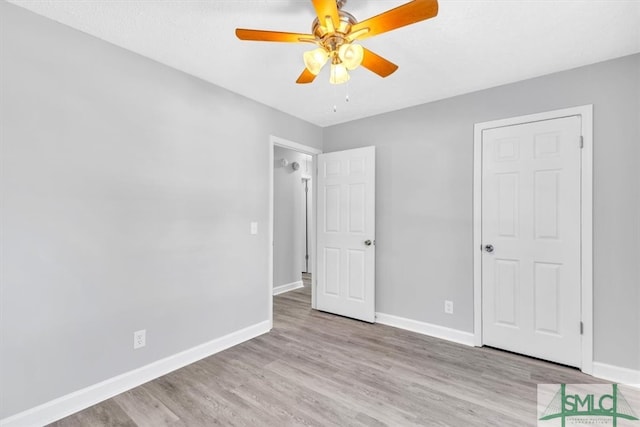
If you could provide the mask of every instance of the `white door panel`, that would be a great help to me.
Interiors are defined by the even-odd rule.
[[[373,243],[375,238],[375,147],[367,147],[318,155],[318,233],[317,248],[318,260],[316,269],[317,281],[317,309],[370,322],[375,320],[375,247]]]
[[[489,345],[573,366],[581,365],[580,306],[581,293],[580,284],[580,152],[579,143],[581,123],[578,116],[484,130],[482,137],[482,237],[483,245],[492,245],[493,252],[483,251],[482,270],[483,343]]]

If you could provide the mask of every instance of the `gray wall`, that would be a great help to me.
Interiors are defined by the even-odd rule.
[[[377,264],[377,311],[470,332],[473,330],[472,239],[473,123],[587,104],[594,104],[594,320],[595,360],[623,367],[640,369],[640,166],[640,54],[389,113],[324,129],[324,152],[374,145],[377,151],[376,238]],[[445,315],[442,308],[444,299],[454,300],[455,315]]]
[[[1,183],[2,221],[0,364],[0,419],[71,392],[267,319],[270,300],[267,277],[268,155],[270,134],[321,148],[321,129],[312,125],[6,3],[0,1],[1,57],[2,179]],[[134,330],[147,329],[147,347],[133,351]],[[250,236],[250,221],[259,222],[259,235]]]
[[[300,281],[305,250],[305,202],[302,179],[303,175],[310,176],[309,161],[311,156],[281,147],[275,147],[274,152],[274,278],[274,287]],[[298,162],[301,168],[294,172],[292,162]],[[286,159],[290,163],[284,167],[280,163],[282,159]]]

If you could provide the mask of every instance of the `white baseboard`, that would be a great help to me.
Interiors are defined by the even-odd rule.
[[[270,321],[264,321],[160,360],[61,397],[38,406],[0,420],[0,426],[5,427],[32,426],[46,425],[152,380],[167,374],[173,371],[270,331]]]
[[[617,383],[629,385],[640,389],[640,370],[629,369],[594,361],[593,366],[593,376]]]
[[[383,313],[376,313],[376,322],[382,324],[395,327],[430,336],[466,345],[470,346],[474,346],[474,334],[441,326],[413,320]],[[630,386],[640,389],[640,370],[635,370],[616,366],[598,362],[593,362],[593,372],[591,376],[613,382]]]
[[[470,346],[474,346],[474,335],[475,334],[428,323],[400,317],[383,313],[376,313],[376,322],[382,324],[395,327],[430,336]]]
[[[276,286],[273,289],[273,296],[277,295],[290,291],[304,287],[302,279],[301,281],[298,281],[282,285]]]

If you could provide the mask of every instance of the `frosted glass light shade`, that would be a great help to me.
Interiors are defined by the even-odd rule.
[[[352,70],[356,68],[361,64],[363,59],[364,53],[363,47],[361,45],[345,43],[346,44],[341,45],[338,51],[338,55],[342,62],[348,70]]]
[[[350,77],[344,64],[339,63],[331,65],[330,82],[332,84],[341,84],[347,82],[350,78]]]
[[[329,56],[328,52],[322,48],[317,48],[310,51],[305,52],[303,55],[304,64],[309,71],[315,75],[317,75],[327,61]]]

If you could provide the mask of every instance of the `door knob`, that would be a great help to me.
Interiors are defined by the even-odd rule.
[[[492,253],[494,250],[494,246],[490,244],[488,244],[484,246],[484,250],[489,253]]]
[[[370,246],[372,245],[372,241],[371,240],[367,240],[364,242],[365,246]]]

